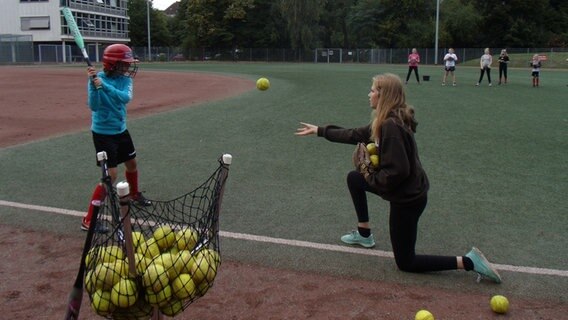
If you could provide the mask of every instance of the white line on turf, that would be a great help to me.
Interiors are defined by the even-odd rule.
[[[82,217],[86,214],[83,212],[72,210],[63,209],[51,207],[19,203],[1,200],[0,201],[0,205],[10,207],[20,208],[30,210],[42,211],[44,212],[55,213],[74,216]]]
[[[221,237],[243,240],[277,244],[298,247],[347,253],[381,257],[388,258],[393,258],[393,253],[388,251],[356,248],[345,246],[310,242],[297,240],[293,240],[263,236],[249,234],[237,233],[225,231],[220,231]],[[553,276],[568,277],[568,270],[563,270],[543,268],[520,266],[501,264],[492,264],[498,270],[520,273],[525,273],[539,275],[548,275]],[[84,212],[51,207],[26,204],[0,200],[0,205],[3,206],[60,214],[80,217],[84,217]]]

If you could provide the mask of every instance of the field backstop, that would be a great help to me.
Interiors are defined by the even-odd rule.
[[[29,35],[0,34],[0,64],[27,64],[34,63],[34,58],[33,37]]]

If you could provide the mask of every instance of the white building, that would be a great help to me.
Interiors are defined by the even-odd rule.
[[[35,62],[64,62],[81,59],[82,55],[77,47],[64,19],[61,9],[66,6],[71,9],[84,40],[89,55],[93,61],[100,61],[103,47],[111,43],[126,43],[130,41],[128,32],[129,20],[127,6],[127,0],[0,0],[2,7],[0,11],[0,62],[10,61],[9,54],[18,54],[18,45],[12,44],[11,50],[4,39],[15,38],[30,38],[33,43],[33,54]]]

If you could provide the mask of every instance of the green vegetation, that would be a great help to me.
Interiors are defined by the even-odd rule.
[[[151,13],[152,46],[181,46],[185,48],[209,47],[222,48],[282,48],[307,49],[320,47],[335,48],[385,48],[430,47],[434,45],[437,5],[437,0],[230,0],[181,0],[177,14],[171,18],[156,10]],[[560,0],[508,0],[492,1],[440,0],[439,47],[473,48],[492,47],[522,48],[527,47],[566,47],[568,43],[568,2]],[[129,0],[130,34],[133,46],[147,46],[146,0]]]

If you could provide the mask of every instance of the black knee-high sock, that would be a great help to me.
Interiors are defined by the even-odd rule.
[[[464,268],[466,271],[470,271],[474,269],[474,265],[472,261],[469,257],[463,256],[462,259],[464,267]]]
[[[358,231],[360,235],[366,238],[370,236],[371,232],[372,231],[368,228],[366,228],[358,227]]]

